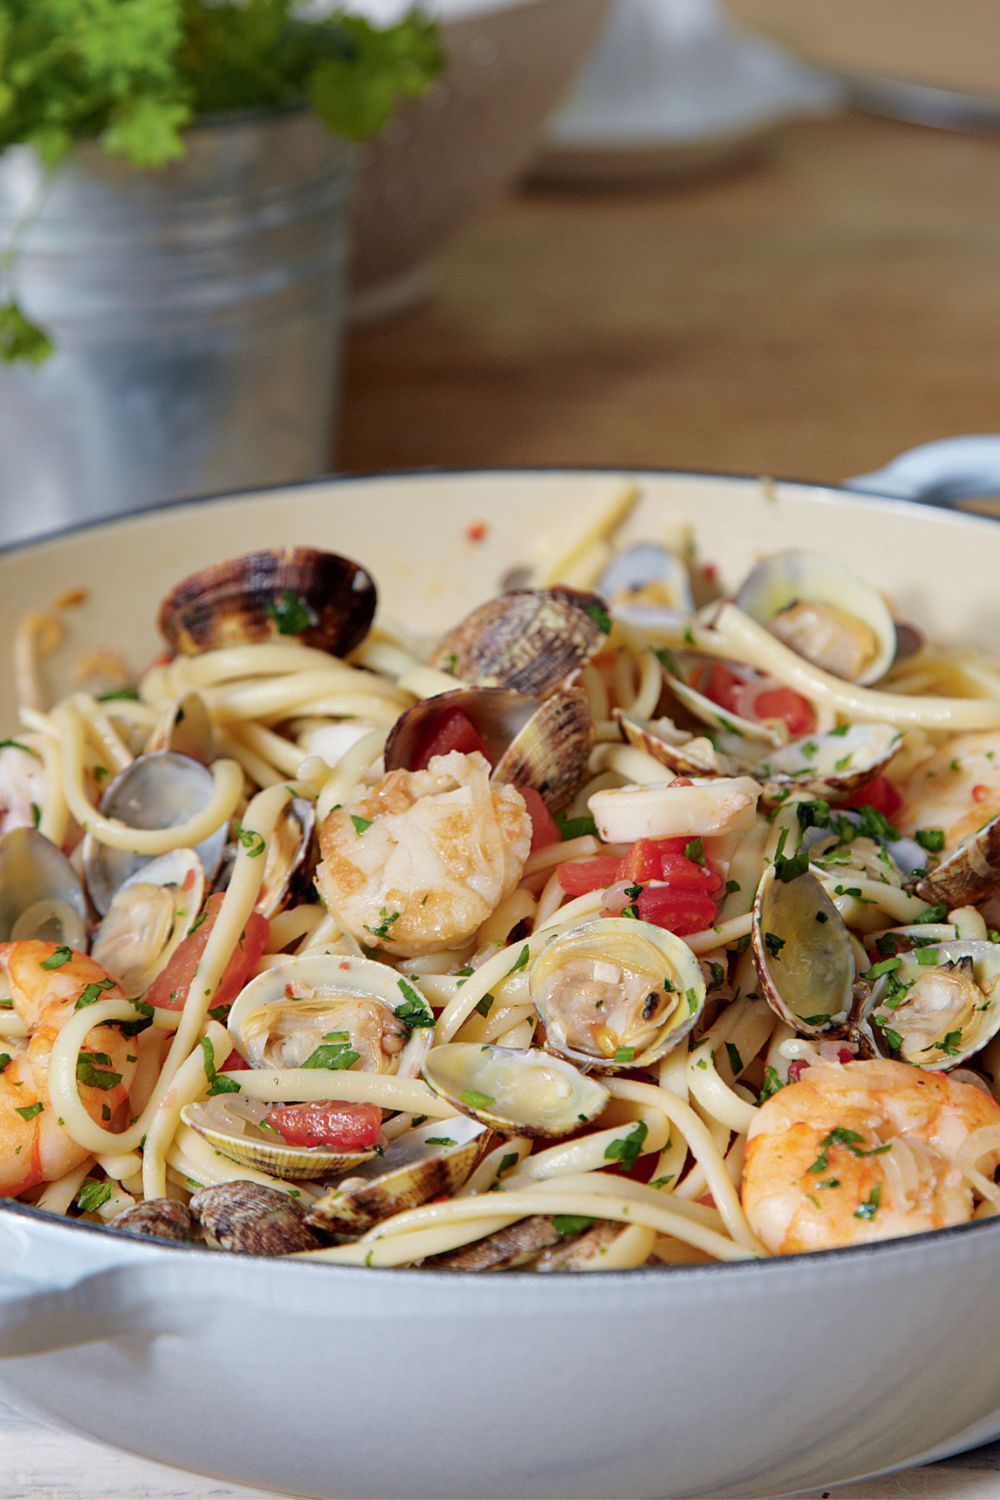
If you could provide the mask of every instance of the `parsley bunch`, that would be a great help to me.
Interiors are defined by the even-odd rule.
[[[96,140],[107,153],[124,157],[139,168],[158,168],[185,155],[184,129],[197,117],[250,109],[308,107],[335,133],[355,141],[375,133],[386,121],[399,97],[419,95],[441,68],[443,57],[435,24],[415,10],[393,27],[377,28],[360,16],[338,13],[310,20],[299,14],[299,0],[0,0],[0,151],[13,144],[30,144],[45,164],[54,168],[79,141]],[[12,296],[0,308],[0,359],[39,362],[52,350],[45,333],[30,323]],[[10,281],[15,249],[0,254],[0,272]]]

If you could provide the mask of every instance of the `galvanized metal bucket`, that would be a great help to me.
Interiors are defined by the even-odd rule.
[[[24,237],[17,282],[24,309],[53,333],[57,353],[40,369],[0,367],[0,540],[11,540],[78,520],[133,509],[154,501],[308,476],[328,468],[344,297],[343,276],[349,230],[353,152],[310,115],[296,111],[200,123],[189,133],[187,157],[162,171],[139,171],[87,145],[48,182],[33,153],[18,146],[0,155],[0,233],[5,239],[20,215],[42,205]]]

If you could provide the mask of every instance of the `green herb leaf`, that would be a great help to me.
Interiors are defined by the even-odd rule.
[[[72,959],[72,951],[68,946],[59,945],[49,957],[41,962],[40,967],[46,970],[54,970],[64,965]]]
[[[803,831],[810,827],[825,828],[829,826],[830,820],[830,810],[829,803],[822,799],[814,799],[800,802],[796,805],[796,814]]]
[[[236,825],[234,831],[237,838],[242,847],[247,850],[248,858],[257,858],[265,852],[266,842],[262,835],[258,832]]]
[[[445,1147],[453,1147],[457,1145],[457,1141],[454,1138],[443,1136],[437,1137],[425,1137],[425,1144],[432,1145],[437,1145]]]
[[[360,1060],[360,1054],[350,1048],[349,1044],[342,1042],[320,1044],[301,1065],[304,1068],[338,1071],[348,1069],[356,1062]]]
[[[671,1173],[660,1176],[654,1179],[650,1182],[649,1186],[655,1189],[659,1189],[667,1186],[675,1180],[675,1174]]]
[[[785,940],[772,932],[766,932],[764,935],[765,944],[770,955],[777,958],[781,950],[785,945]]]
[[[762,1104],[783,1088],[785,1084],[776,1069],[768,1063],[764,1070],[763,1085],[758,1097],[758,1105]]]
[[[597,836],[597,829],[595,821],[590,815],[570,818],[561,813],[556,813],[553,818],[563,841],[567,841],[587,835]]]
[[[0,1074],[2,1074],[10,1064],[12,1060],[12,1055],[3,1051],[0,1055]]]
[[[104,980],[92,982],[84,987],[75,1003],[74,1009],[78,1011],[97,1002],[105,991],[116,987],[116,981],[110,978]]]
[[[918,829],[914,835],[916,842],[923,848],[931,853],[939,853],[944,847],[945,838],[943,830],[938,828],[929,828],[927,829]]]
[[[354,827],[356,832],[359,836],[364,834],[366,830],[372,826],[372,821],[356,815],[351,814],[350,819]]]
[[[867,980],[875,980],[882,976],[893,972],[901,966],[902,960],[897,956],[884,958],[869,968],[862,977]]]
[[[37,1102],[29,1106],[21,1107],[16,1108],[16,1112],[24,1121],[29,1121],[34,1118],[45,1108],[41,1102]]]
[[[628,1172],[634,1165],[640,1153],[649,1130],[644,1122],[638,1121],[625,1137],[612,1140],[605,1149],[604,1159],[620,1161],[623,1171]]]
[[[595,1220],[592,1216],[565,1214],[554,1214],[553,1223],[556,1232],[562,1236],[576,1235],[588,1229],[594,1224]]]
[[[616,1050],[612,1059],[613,1063],[617,1065],[625,1065],[629,1064],[633,1061],[635,1054],[635,1048],[626,1046],[620,1047]]]
[[[584,611],[595,623],[604,635],[610,635],[612,628],[612,620],[606,608],[601,604],[595,601],[584,606]]]
[[[933,967],[938,965],[940,960],[939,950],[935,947],[925,947],[916,951],[915,955],[918,965],[923,966]]]
[[[17,299],[11,298],[0,304],[0,359],[9,364],[21,362],[36,367],[48,360],[53,351],[53,344],[45,330],[26,315]]]
[[[96,1066],[92,1057],[85,1055],[80,1055],[77,1060],[76,1071],[76,1078],[81,1085],[96,1088],[103,1091],[108,1091],[118,1086],[122,1082],[123,1074],[102,1067]]]
[[[495,1104],[495,1100],[492,1096],[473,1090],[468,1090],[461,1093],[460,1097],[462,1102],[473,1109],[487,1109]]]
[[[301,634],[318,624],[318,617],[306,601],[289,588],[285,588],[276,601],[267,601],[266,614],[275,622],[279,634],[284,636]]]
[[[517,1152],[507,1153],[502,1157],[496,1173],[496,1178],[499,1178],[518,1165],[520,1159]]]
[[[113,1189],[112,1184],[109,1180],[102,1181],[88,1180],[83,1185],[77,1196],[76,1203],[82,1213],[94,1213],[111,1198]]]
[[[879,1184],[874,1184],[868,1197],[854,1212],[854,1217],[863,1220],[873,1220],[880,1206],[881,1188]]]
[[[734,1077],[738,1077],[742,1071],[744,1066],[743,1061],[736,1045],[727,1041],[725,1045],[730,1067]]]
[[[740,883],[732,879],[727,879],[725,887],[725,894],[733,894],[739,892],[741,888]]]
[[[704,854],[702,838],[699,836],[689,841],[685,846],[683,852],[683,856],[697,865],[704,866],[708,863]]]
[[[394,1014],[411,1029],[432,1027],[436,1024],[433,1014],[425,998],[407,980],[400,978],[397,982],[405,1002],[394,1009]]]
[[[522,948],[515,963],[508,972],[507,977],[511,976],[526,968],[530,955],[530,949],[527,943]]]
[[[494,1003],[494,996],[488,992],[480,1000],[475,1007],[475,1011],[483,1017],[487,1017]]]
[[[365,928],[377,938],[384,938],[388,936],[390,928],[399,918],[401,914],[397,912],[388,913],[385,907],[381,907],[379,915],[380,919],[379,923],[375,928],[365,923]]]

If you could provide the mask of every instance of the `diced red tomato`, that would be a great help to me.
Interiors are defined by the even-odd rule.
[[[844,806],[855,808],[867,805],[890,820],[902,804],[902,798],[892,782],[885,775],[879,775],[856,790],[846,799]]]
[[[224,898],[223,892],[209,897],[203,918],[193,932],[181,942],[164,969],[154,980],[146,996],[148,1002],[161,1009],[178,1010],[183,1008],[196,970],[218,917]],[[248,918],[240,939],[230,958],[212,1002],[213,1008],[230,1004],[247,982],[266,946],[269,928],[268,920],[254,911]]]
[[[226,1072],[245,1070],[250,1069],[250,1065],[235,1048],[228,1055],[222,1067],[217,1071]]]
[[[989,799],[991,795],[991,789],[986,784],[975,784],[972,788],[971,795],[974,802],[981,803]]]
[[[665,844],[673,845],[677,840],[657,840],[646,838],[636,841],[629,853],[621,862],[617,878],[634,882],[642,882],[660,877],[661,855]]]
[[[374,1104],[336,1101],[323,1101],[288,1105],[274,1106],[266,1116],[266,1122],[290,1144],[306,1147],[326,1147],[332,1150],[350,1152],[369,1149],[376,1144],[381,1130],[382,1110]]]
[[[756,696],[753,702],[753,716],[758,720],[776,719],[784,722],[792,738],[812,733],[816,726],[815,714],[808,700],[791,688],[783,687],[768,689]]]
[[[789,1083],[797,1083],[800,1079],[802,1074],[810,1065],[807,1059],[798,1059],[791,1062],[788,1069],[788,1079]]]
[[[433,756],[444,755],[456,750],[466,754],[478,751],[488,758],[484,741],[466,714],[459,707],[441,709],[438,714],[431,716],[411,758],[411,769],[424,770]]]
[[[702,864],[684,854],[692,842],[682,837],[676,838],[638,840],[620,866],[618,879],[641,883],[650,880],[691,888],[699,888],[714,892],[721,888],[722,878],[704,855]]]
[[[561,835],[540,794],[534,788],[520,785],[517,789],[525,801],[532,825],[532,838],[530,848],[531,852],[561,841]]]
[[[583,895],[612,885],[619,879],[620,859],[615,856],[598,856],[591,859],[565,862],[559,866],[559,882],[566,894],[572,897]]]
[[[673,885],[648,885],[639,893],[634,902],[640,919],[682,936],[707,929],[714,923],[717,915],[716,903],[705,890],[679,888]]]
[[[697,690],[724,709],[731,713],[738,713],[737,700],[743,684],[739,678],[720,662],[713,661],[707,671],[702,673],[699,681],[693,684]]]

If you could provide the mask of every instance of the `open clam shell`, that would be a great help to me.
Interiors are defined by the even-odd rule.
[[[384,756],[385,770],[414,769],[441,715],[460,708],[481,736],[496,781],[535,788],[551,811],[559,811],[569,803],[585,776],[593,739],[593,723],[586,694],[581,687],[558,688],[542,701],[503,687],[462,689],[420,701],[401,715],[388,736]]]
[[[228,1093],[185,1105],[180,1112],[182,1121],[200,1134],[218,1151],[231,1160],[274,1176],[303,1180],[315,1179],[361,1166],[375,1154],[373,1150],[352,1153],[336,1152],[324,1147],[309,1147],[290,1144],[266,1124],[266,1117],[274,1105]]]
[[[452,1043],[432,1048],[423,1064],[423,1077],[432,1089],[456,1108],[503,1134],[557,1139],[600,1116],[609,1100],[608,1090],[568,1062],[541,1050]]]
[[[196,852],[183,848],[155,858],[127,879],[117,891],[93,939],[92,957],[117,979],[127,997],[142,996],[165,966],[173,952],[192,929],[203,904],[206,882],[203,868]]]
[[[918,882],[915,889],[918,896],[932,904],[943,901],[949,909],[975,903],[1000,884],[1000,814],[961,842]]]
[[[470,1177],[489,1134],[487,1127],[466,1115],[458,1115],[453,1118],[433,1121],[407,1132],[386,1146],[384,1156],[373,1160],[336,1184],[312,1205],[308,1216],[311,1223],[325,1230],[346,1234],[359,1234],[390,1215],[421,1204],[436,1196],[453,1194]]]
[[[850,1017],[856,966],[849,933],[841,915],[817,878],[808,871],[788,881],[782,880],[775,865],[770,865],[761,880],[754,905],[752,932],[752,950],[763,996],[780,1018],[802,1035],[813,1036],[844,1026]]]
[[[627,743],[643,751],[678,775],[713,775],[730,776],[738,774],[749,765],[743,758],[719,751],[707,736],[685,734],[667,718],[643,722],[631,718],[618,708],[612,713]]]
[[[756,745],[778,746],[787,742],[787,733],[781,725],[743,717],[723,708],[692,685],[692,678],[697,678],[701,669],[710,670],[713,659],[684,652],[661,651],[659,655],[665,683],[673,696],[692,716],[708,726],[715,734],[727,737],[720,745],[724,752],[753,754]]]
[[[598,580],[597,589],[609,603],[616,617],[636,627],[663,625],[672,626],[690,616],[695,608],[688,568],[683,559],[657,543],[641,542],[619,551]]]
[[[834,730],[803,737],[768,752],[749,771],[765,785],[765,801],[781,799],[792,789],[833,801],[846,797],[883,770],[894,757],[901,743],[901,734],[893,725],[872,722],[847,725]]]
[[[960,940],[917,948],[885,961],[864,1011],[864,1019],[870,1023],[873,1035],[883,1055],[892,1056],[929,1071],[946,1071],[960,1066],[988,1043],[1000,1030],[1000,945],[989,942]]]
[[[611,1072],[646,1065],[664,1057],[694,1028],[704,1006],[706,989],[701,966],[686,944],[672,933],[632,917],[596,919],[565,930],[550,940],[529,966],[530,996],[544,1028],[546,1049],[561,1057]]]
[[[211,720],[204,700],[198,692],[189,692],[165,707],[146,745],[147,752],[172,750],[208,765],[215,759],[216,749]]]
[[[612,625],[605,601],[596,594],[565,587],[546,589],[511,591],[490,600],[470,613],[438,643],[430,663],[471,685],[486,687],[507,687],[540,699],[572,676],[602,649]]]
[[[252,553],[205,568],[178,583],[160,605],[159,630],[174,650],[187,655],[228,646],[285,638],[341,656],[347,655],[368,633],[377,603],[375,584],[363,567],[344,557],[310,548],[290,547]]]
[[[308,865],[316,819],[314,804],[308,798],[298,797],[291,800],[268,842],[263,879],[255,908],[269,919],[284,907],[300,873]]]
[[[889,608],[877,590],[848,566],[826,555],[801,548],[771,553],[753,568],[736,595],[735,603],[801,655],[832,674],[864,685],[876,682],[888,671],[896,654],[896,630]]]
[[[228,1026],[235,1047],[251,1066],[289,1068],[308,1066],[328,1067],[333,1071],[359,1064],[362,1071],[416,1076],[433,1037],[433,1015],[415,980],[406,979],[390,967],[371,960],[327,953],[291,958],[257,976],[240,992],[229,1013]]]
[[[194,816],[211,801],[214,789],[213,776],[203,763],[173,750],[140,755],[107,785],[100,803],[100,812],[136,829],[162,829],[177,826]],[[89,834],[83,840],[83,870],[88,893],[98,913],[105,916],[118,889],[153,857],[106,847]],[[214,879],[220,864],[228,833],[225,823],[194,848],[209,881]]]
[[[79,878],[68,860],[58,847],[36,830],[16,827],[0,837],[0,941],[32,938],[64,945],[80,952],[87,950],[86,902]]]

